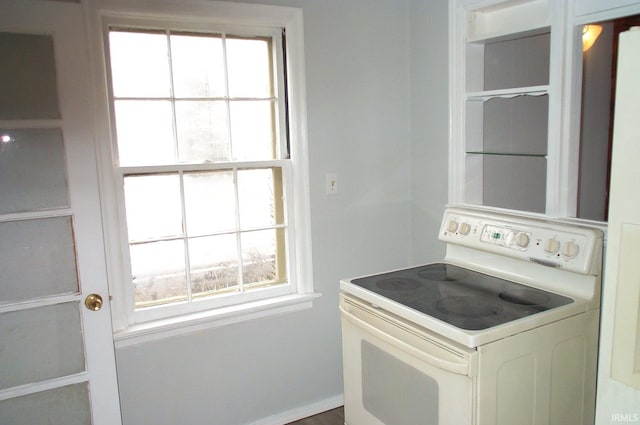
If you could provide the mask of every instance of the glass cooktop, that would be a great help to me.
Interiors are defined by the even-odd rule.
[[[482,330],[564,305],[572,303],[572,299],[542,290],[445,263],[435,263],[427,265],[355,279],[351,283],[457,327],[468,330]]]

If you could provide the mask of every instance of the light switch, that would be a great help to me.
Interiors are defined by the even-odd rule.
[[[326,185],[326,194],[329,195],[334,195],[338,193],[338,185],[337,174],[335,173],[327,173],[325,177]]]

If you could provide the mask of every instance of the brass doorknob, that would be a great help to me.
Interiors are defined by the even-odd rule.
[[[102,306],[103,302],[103,300],[101,296],[97,294],[91,294],[86,297],[85,301],[85,305],[89,310],[96,311],[100,310]]]

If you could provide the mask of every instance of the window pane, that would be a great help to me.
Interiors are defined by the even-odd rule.
[[[137,308],[159,304],[183,301],[187,300],[187,288],[185,274],[185,263],[184,244],[183,240],[148,243],[130,246],[131,266],[135,297],[135,304]]]
[[[114,97],[168,97],[170,93],[170,80],[167,38],[165,34],[139,33],[112,31],[109,36],[112,78]]]
[[[176,101],[176,110],[179,158],[180,162],[193,162],[198,163],[228,161],[230,157],[229,124],[226,101]]]
[[[170,164],[175,162],[175,150],[173,130],[173,118],[171,102],[167,101],[119,101],[115,100],[115,109],[116,127],[120,165],[128,166],[135,165],[147,165]]]
[[[282,198],[276,199],[274,188],[274,174],[272,169],[258,169],[256,170],[240,170],[238,173],[238,188],[240,211],[240,223],[241,229],[245,229],[269,226],[276,224],[276,209],[282,210]],[[279,213],[280,221],[282,218]]]
[[[124,187],[127,222],[130,241],[140,241],[165,237],[178,236],[182,234],[182,219],[180,195],[180,184],[178,175],[166,175],[140,176],[133,176],[125,177]]]
[[[211,294],[215,292],[238,292],[238,262],[236,234],[189,239],[189,248],[192,289],[194,296],[202,296]]]
[[[241,235],[243,270],[243,281],[245,285],[261,282],[268,283],[278,280],[276,253],[276,229],[243,233]]]
[[[245,39],[236,39],[230,38],[226,40],[229,81],[229,97],[249,97],[266,98],[272,95],[271,83],[270,82],[272,73],[270,63],[270,44],[267,40]]]
[[[236,101],[230,103],[230,115],[233,158],[240,160],[263,160],[274,159],[274,123],[273,110],[271,101]]]
[[[215,36],[171,35],[171,50],[174,84],[174,93],[176,97],[225,97],[224,67],[222,41],[220,37]]]
[[[201,235],[207,235],[236,229],[235,193],[233,183],[233,173],[226,172],[189,173],[184,175],[185,205],[187,228],[190,236]]]

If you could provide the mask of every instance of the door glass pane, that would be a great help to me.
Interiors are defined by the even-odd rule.
[[[48,35],[22,34],[0,32],[0,57],[2,61],[0,68],[0,120],[37,119],[55,119],[60,118],[58,97],[53,38]]]
[[[88,387],[86,383],[80,383],[63,387],[36,393],[2,401],[0,401],[0,423],[10,425],[26,424],[33,425],[91,425],[91,419],[89,405]]]
[[[2,283],[0,287],[0,303],[16,302],[30,299],[78,292],[78,284],[72,224],[71,217],[55,217],[57,218],[34,219],[0,223],[0,270],[2,270]]]
[[[22,130],[0,129],[0,200],[0,214],[59,208],[63,208],[69,206],[67,184],[65,149],[61,129],[26,129]],[[1,99],[0,104],[6,100]]]
[[[0,368],[2,375],[0,382],[0,389],[5,389],[25,384],[51,379],[85,371],[85,362],[79,306],[79,302],[68,302],[66,303],[11,312],[0,314]]]

